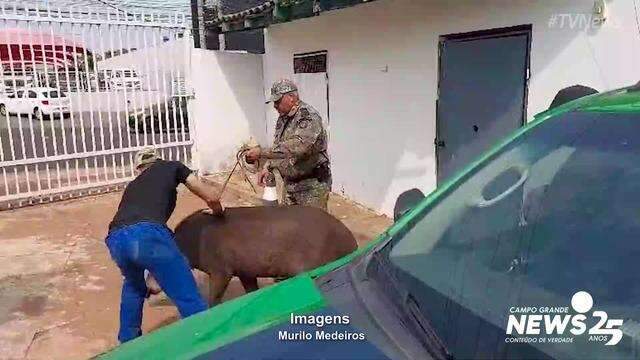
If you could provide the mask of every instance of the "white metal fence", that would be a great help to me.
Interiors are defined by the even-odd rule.
[[[54,9],[27,5],[23,2],[7,7],[6,2],[0,2],[0,56],[2,63],[0,74],[0,209],[9,208],[78,196],[116,187],[134,178],[133,154],[145,146],[155,146],[164,158],[190,162],[192,141],[189,117],[189,57],[192,44],[189,24],[184,14],[171,15],[116,12],[90,12],[78,8]]]

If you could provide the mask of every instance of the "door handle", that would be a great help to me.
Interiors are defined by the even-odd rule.
[[[521,174],[519,180],[506,190],[502,193],[495,197],[491,199],[485,199],[482,193],[476,201],[474,205],[479,208],[483,208],[491,206],[499,202],[521,187],[528,178],[529,174],[529,169],[525,168],[520,170]]]
[[[434,140],[434,145],[438,147],[442,147],[442,148],[446,147],[445,142],[446,141],[435,139]]]

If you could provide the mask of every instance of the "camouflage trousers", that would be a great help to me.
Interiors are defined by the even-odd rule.
[[[286,183],[285,185],[282,204],[287,205],[297,205],[317,207],[326,211],[329,194],[331,190],[331,186],[330,182],[322,182],[315,179],[309,179],[296,183]]]

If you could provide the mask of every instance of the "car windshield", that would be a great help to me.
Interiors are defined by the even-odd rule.
[[[501,358],[506,357],[635,358],[639,337],[634,329],[640,326],[640,286],[635,268],[640,258],[640,151],[640,114],[624,114],[573,112],[543,122],[519,137],[472,171],[420,214],[407,233],[394,239],[383,249],[398,281],[413,297],[449,351],[457,358]],[[565,344],[509,344],[506,339],[507,319],[515,307],[566,306],[572,314],[572,296],[579,291],[587,291],[593,298],[593,309],[606,311],[610,319],[625,319],[624,340],[616,346],[606,346],[601,342],[588,342],[585,335]]]
[[[10,87],[24,87],[25,85],[25,81],[23,80],[5,80],[5,86]]]
[[[65,93],[61,91],[55,90],[46,92],[48,91],[43,92],[44,96],[48,98],[61,98],[66,97]]]

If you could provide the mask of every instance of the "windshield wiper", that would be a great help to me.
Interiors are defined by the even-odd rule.
[[[419,305],[411,294],[407,293],[405,300],[406,309],[409,315],[409,317],[424,335],[424,337],[420,339],[425,343],[428,350],[435,359],[450,360],[454,358],[447,349],[444,344],[437,335],[434,329],[429,322],[420,311]]]
[[[440,339],[435,330],[427,319],[420,310],[420,306],[410,292],[402,288],[399,282],[392,273],[386,257],[380,251],[373,254],[369,265],[376,265],[384,280],[388,284],[382,288],[392,288],[391,299],[399,309],[405,319],[410,321],[414,331],[420,335],[416,336],[433,358],[439,360],[450,360],[454,358]]]

